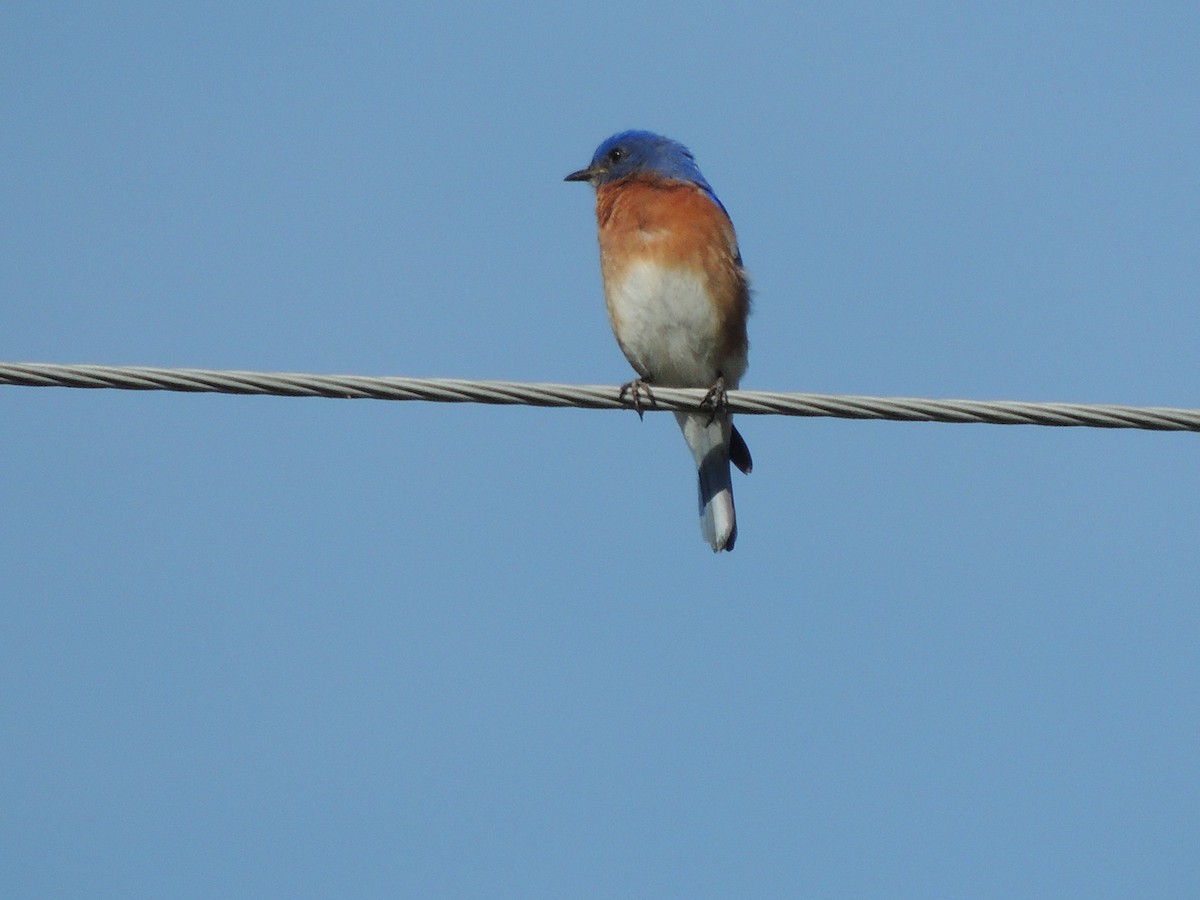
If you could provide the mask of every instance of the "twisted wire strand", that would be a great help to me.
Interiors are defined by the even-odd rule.
[[[632,397],[620,399],[614,386],[309,374],[142,367],[0,362],[0,385],[193,392],[355,399],[409,400],[600,409],[633,409]],[[1166,431],[1200,431],[1200,409],[1009,401],[982,401],[743,391],[728,391],[728,408],[733,413],[759,415],[823,416],[854,419],[1142,429]],[[706,390],[653,387],[653,401],[642,400],[643,410],[698,410]]]

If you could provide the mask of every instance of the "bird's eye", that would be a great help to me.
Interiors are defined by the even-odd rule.
[[[607,159],[610,164],[617,164],[625,157],[626,151],[621,147],[614,147],[607,155]]]

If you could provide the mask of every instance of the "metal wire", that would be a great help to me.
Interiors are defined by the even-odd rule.
[[[604,409],[633,409],[632,398],[620,399],[614,386],[335,375],[29,363],[0,363],[0,385],[195,392],[357,399],[411,400]],[[1200,431],[1200,409],[1030,402],[951,400],[747,391],[729,391],[727,397],[731,413],[761,415],[824,416],[859,419],[1143,429],[1169,431]],[[700,389],[653,388],[653,403],[643,399],[644,410],[696,410],[707,391]]]

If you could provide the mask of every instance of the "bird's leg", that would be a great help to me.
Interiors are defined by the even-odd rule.
[[[711,413],[706,425],[711,425],[718,414],[724,412],[727,408],[727,395],[724,376],[719,374],[718,378],[702,400],[700,404],[700,408],[709,408]]]
[[[643,419],[644,413],[642,402],[643,392],[651,405],[655,404],[655,399],[651,389],[649,380],[639,377],[625,384],[620,389],[618,400],[623,402],[627,394],[632,394],[632,402],[640,420]]]

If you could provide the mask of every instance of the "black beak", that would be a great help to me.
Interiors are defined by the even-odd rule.
[[[594,173],[591,167],[588,167],[565,176],[564,181],[591,182]]]

